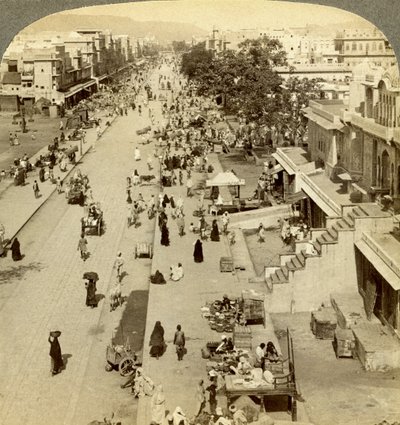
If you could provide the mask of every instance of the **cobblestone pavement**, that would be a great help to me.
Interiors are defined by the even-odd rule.
[[[67,204],[64,196],[54,193],[45,204],[19,234],[24,260],[14,264],[10,258],[2,259],[2,265],[0,293],[1,303],[0,315],[2,322],[8,324],[0,334],[2,378],[0,401],[0,422],[7,425],[48,423],[59,424],[83,424],[102,414],[103,407],[107,414],[126,396],[118,387],[122,379],[117,373],[107,374],[104,370],[106,345],[111,338],[113,329],[117,328],[124,309],[109,314],[107,296],[111,282],[115,281],[113,266],[117,251],[123,247],[133,244],[134,236],[129,244],[123,239],[126,229],[126,177],[137,167],[133,159],[133,147],[138,141],[135,131],[147,125],[147,118],[130,111],[128,117],[120,117],[97,144],[95,152],[90,152],[79,166],[84,173],[88,173],[95,200],[101,203],[106,224],[105,234],[101,236],[88,236],[90,257],[84,264],[80,259],[77,247],[80,231],[80,219],[84,211],[78,206]],[[63,332],[60,341],[67,369],[53,378],[50,373],[49,345],[47,341],[48,332],[57,327]],[[98,294],[101,299],[98,309],[88,309],[85,305],[86,294],[82,278],[83,272],[92,270],[99,274]],[[146,292],[146,287],[143,280],[136,286],[133,267],[129,266],[123,287],[124,294],[129,295],[132,290]],[[27,209],[31,202],[20,193],[18,199]],[[138,276],[146,276],[146,263],[138,269]],[[150,223],[141,230],[146,234],[154,223]],[[133,262],[131,249],[129,262]],[[93,347],[102,350],[94,352]]]

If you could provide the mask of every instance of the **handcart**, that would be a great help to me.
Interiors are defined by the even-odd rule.
[[[122,376],[127,376],[132,375],[135,371],[137,366],[136,365],[137,356],[131,349],[129,342],[127,337],[126,345],[114,345],[112,341],[107,347],[106,352],[106,360],[105,371],[111,371],[117,369]]]
[[[153,248],[152,244],[146,243],[137,243],[135,249],[135,254],[134,252],[135,258],[135,259],[138,258],[146,258],[146,257],[151,259],[153,256]]]

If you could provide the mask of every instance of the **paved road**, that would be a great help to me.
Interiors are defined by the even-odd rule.
[[[20,263],[13,263],[10,258],[2,260],[2,270],[0,278],[0,319],[4,325],[0,337],[2,352],[0,363],[2,372],[0,396],[0,421],[6,425],[50,423],[55,424],[84,424],[126,404],[120,412],[121,416],[131,416],[132,403],[128,395],[118,388],[122,378],[115,372],[108,374],[104,371],[105,348],[115,330],[116,337],[121,337],[121,326],[127,323],[127,310],[139,302],[141,309],[146,303],[147,279],[150,265],[148,261],[134,263],[132,254],[134,243],[140,238],[152,239],[153,221],[144,222],[140,229],[126,229],[126,177],[136,168],[142,173],[147,166],[144,159],[140,164],[133,162],[133,149],[138,140],[135,131],[147,125],[147,113],[140,117],[130,110],[128,117],[119,117],[97,145],[95,152],[88,154],[80,168],[89,176],[95,200],[101,202],[107,229],[102,237],[88,236],[91,257],[83,264],[77,250],[82,212],[80,206],[68,205],[63,195],[54,194],[20,233],[19,237],[25,257]],[[108,294],[110,283],[115,280],[113,265],[116,254],[121,248],[126,255],[128,276],[124,279],[123,292],[131,301],[124,307],[112,313],[108,311]],[[58,326],[63,333],[59,341],[67,361],[66,370],[53,378],[50,373],[48,331]],[[93,270],[99,273],[98,293],[107,297],[100,302],[98,310],[85,307],[85,291],[81,277],[83,272]],[[134,346],[138,347],[142,341],[130,339]],[[146,159],[146,150],[153,149],[149,146],[141,149]],[[153,187],[146,192],[156,192],[159,188]],[[132,332],[127,325],[125,331]]]

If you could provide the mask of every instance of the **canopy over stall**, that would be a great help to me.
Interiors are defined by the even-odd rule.
[[[211,179],[206,181],[206,187],[218,187],[237,186],[238,190],[238,196],[240,199],[240,186],[246,185],[245,184],[245,180],[243,179],[239,179],[233,172],[229,171],[225,172],[223,172],[219,173]]]

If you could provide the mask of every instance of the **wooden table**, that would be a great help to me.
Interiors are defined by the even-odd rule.
[[[251,388],[241,384],[235,384],[233,380],[238,379],[238,375],[227,375],[225,378],[227,402],[228,400],[228,406],[233,403],[234,399],[243,395],[248,396],[255,396],[261,399],[261,410],[263,410],[264,401],[264,397],[269,396],[288,396],[288,409],[291,413],[292,421],[297,421],[297,407],[296,400],[297,394],[295,382],[287,375],[280,377],[276,377],[274,380],[274,384],[270,385],[263,385]]]

